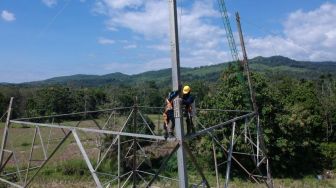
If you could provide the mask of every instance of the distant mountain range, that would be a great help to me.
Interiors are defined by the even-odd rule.
[[[103,75],[88,75],[80,74],[69,76],[56,77],[41,81],[28,82],[19,84],[5,84],[8,85],[13,85],[27,87],[35,86],[58,85],[62,85],[80,87],[92,87],[108,85],[122,85],[135,84],[150,81],[154,81],[159,84],[170,84],[171,80],[171,69],[163,69],[156,71],[150,71],[133,75],[127,75],[120,72]],[[321,62],[299,61],[294,60],[281,56],[274,56],[270,57],[258,57],[254,58],[249,61],[251,70],[262,73],[270,77],[274,78],[286,76],[302,79],[317,79],[322,75],[331,74],[334,78],[336,75],[336,62]],[[218,79],[228,63],[223,63],[219,64],[192,68],[181,68],[181,76],[183,81],[199,80],[214,81],[218,80]]]

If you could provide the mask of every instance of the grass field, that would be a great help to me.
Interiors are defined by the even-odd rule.
[[[95,185],[83,160],[79,150],[73,138],[71,136],[55,155],[47,166],[40,173],[34,181],[31,187],[79,187],[94,187]],[[28,128],[21,125],[13,125],[9,131],[10,137],[9,142],[16,150],[20,158],[27,158],[29,155],[35,128]],[[283,188],[288,187],[299,188],[303,187],[308,188],[324,187],[331,188],[336,187],[336,180],[318,180],[314,177],[307,177],[302,179],[275,179],[274,182],[275,187]],[[50,143],[47,151],[50,153],[53,148],[60,140],[64,136],[64,132],[58,129],[40,128],[42,139],[46,141],[50,134],[51,134],[53,138],[58,138]],[[98,149],[94,149],[96,143],[97,135],[81,133],[80,134],[83,140],[83,144],[89,156],[93,157],[93,160],[98,154]],[[263,184],[257,184],[244,180],[233,178],[229,186],[234,188],[243,187],[254,188],[266,186]],[[40,144],[39,137],[36,137],[36,145],[34,148],[33,159],[43,159],[43,153]],[[157,187],[178,187],[177,183],[173,181],[165,181],[161,179],[153,185]],[[216,183],[215,177],[208,171],[207,176],[209,181],[212,186],[215,187]],[[149,118],[157,125],[162,123],[159,121],[160,116],[154,115],[150,115]],[[196,182],[198,178],[195,173],[190,173],[189,176],[190,182]],[[83,122],[82,126],[87,127],[93,126],[91,122]],[[110,161],[101,167],[108,171],[110,166],[109,167]],[[13,161],[10,161],[8,170],[14,170]],[[3,124],[0,124],[1,127],[0,132],[0,139],[2,138]],[[22,161],[22,168],[26,165],[27,161]],[[157,127],[156,132],[162,131],[160,126]],[[77,122],[67,122],[68,125],[73,125]],[[144,182],[138,186],[141,187],[145,187]],[[223,185],[224,181],[222,179],[220,185]],[[36,165],[39,163],[37,162],[31,164]],[[101,119],[99,123],[103,123]],[[122,122],[124,118],[119,121]],[[102,179],[107,180],[107,178],[103,178]],[[125,187],[131,186],[130,184]]]

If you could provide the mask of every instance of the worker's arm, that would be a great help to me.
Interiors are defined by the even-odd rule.
[[[168,97],[168,100],[171,101],[176,97],[179,95],[179,91],[174,91],[170,92],[170,93]]]
[[[191,96],[186,97],[188,98],[182,99],[182,104],[185,105],[191,105],[194,101],[194,97],[190,95]]]

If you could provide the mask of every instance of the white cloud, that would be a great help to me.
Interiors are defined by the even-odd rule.
[[[226,42],[224,28],[220,24],[212,22],[215,19],[220,19],[220,15],[212,1],[202,0],[193,2],[190,7],[178,8],[180,33],[181,65],[191,67],[205,65],[212,63],[218,63],[230,60],[230,56],[220,47]],[[143,36],[143,41],[151,41],[147,48],[155,50],[159,52],[169,52],[170,48],[170,41],[168,4],[166,0],[137,0],[130,4],[128,0],[119,5],[117,1],[111,1],[101,0],[96,2],[94,9],[94,13],[102,14],[107,16],[106,27],[113,32],[117,32],[126,29],[134,33],[134,36]],[[156,67],[155,63],[163,67],[167,64],[159,61],[168,57],[170,63],[169,55],[161,53],[161,58],[156,57],[149,61],[151,65],[147,67],[153,69]],[[139,70],[146,70],[145,66]]]
[[[109,8],[116,9],[122,9],[128,7],[137,7],[141,5],[142,5],[143,1],[141,0],[103,0],[103,1]]]
[[[113,72],[122,72],[128,74],[135,74],[140,73],[146,71],[154,70],[158,70],[171,67],[171,62],[170,58],[157,58],[159,59],[154,59],[150,61],[143,63],[133,63],[135,62],[126,63],[114,62],[106,64],[103,65],[103,68],[108,71]]]
[[[113,44],[116,42],[114,40],[102,37],[98,39],[98,43],[104,45],[108,45]]]
[[[53,7],[57,5],[57,0],[42,0],[42,4],[43,2],[46,6],[50,7]]]
[[[16,19],[14,14],[6,10],[3,10],[1,13],[1,17],[4,21],[11,22],[15,20]]]
[[[135,44],[130,44],[125,46],[124,45],[124,49],[130,49],[137,48],[137,45]]]
[[[290,14],[284,22],[284,27],[283,36],[268,35],[268,36],[258,38],[248,37],[247,42],[247,48],[249,52],[249,56],[251,57],[259,55],[267,56],[272,55],[283,55],[291,58],[303,60],[311,60],[315,61],[324,60],[336,60],[336,55],[335,51],[336,47],[336,20],[334,19],[336,16],[336,4],[330,3],[325,3],[315,10],[305,12],[301,10],[298,10]]]

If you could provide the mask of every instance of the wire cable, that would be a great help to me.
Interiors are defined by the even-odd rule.
[[[59,17],[67,7],[69,4],[71,0],[67,0],[65,4],[62,7],[52,18],[39,33],[37,36],[38,38],[42,36],[50,27],[56,20],[58,16]]]

